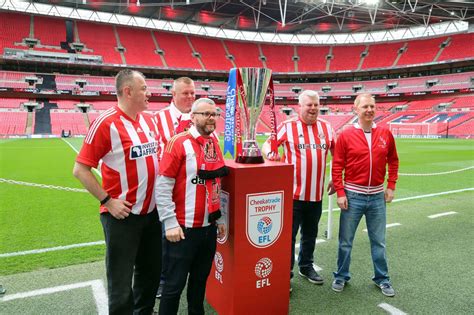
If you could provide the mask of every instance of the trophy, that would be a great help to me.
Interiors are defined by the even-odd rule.
[[[238,93],[238,106],[239,116],[243,141],[242,142],[242,153],[236,157],[236,162],[246,164],[255,164],[264,163],[264,161],[256,140],[256,127],[265,102],[267,93],[271,79],[272,70],[265,68],[237,68],[242,80],[242,84],[239,89]]]

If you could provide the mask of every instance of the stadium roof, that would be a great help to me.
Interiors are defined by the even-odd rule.
[[[147,27],[216,37],[258,41],[321,44],[354,43],[404,39],[468,31],[469,23],[474,22],[474,1],[462,0],[443,1],[435,0],[209,0],[158,1],[148,0],[72,0],[64,1],[50,0],[20,1],[8,0],[0,8],[35,13],[130,25]]]

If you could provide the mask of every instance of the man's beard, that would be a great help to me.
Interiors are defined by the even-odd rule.
[[[204,136],[208,136],[214,132],[215,128],[215,124],[209,125],[211,124],[207,124],[200,126],[196,126],[196,128],[200,134]]]

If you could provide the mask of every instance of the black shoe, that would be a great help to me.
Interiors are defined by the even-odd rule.
[[[322,285],[324,282],[323,278],[315,271],[313,267],[310,267],[306,268],[302,268],[299,270],[299,274],[303,277],[304,277],[309,281],[312,283],[320,285]]]
[[[160,284],[157,291],[156,296],[156,298],[160,299],[162,295],[164,283],[160,283]]]

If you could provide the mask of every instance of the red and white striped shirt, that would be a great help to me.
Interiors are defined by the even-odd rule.
[[[159,205],[158,210],[160,215],[160,219],[165,225],[165,230],[179,225],[190,228],[209,226],[205,181],[199,178],[197,174],[198,166],[203,161],[199,161],[202,149],[200,144],[195,139],[201,135],[193,125],[187,132],[180,133],[171,139],[166,147],[160,166],[158,184],[163,177],[175,180],[174,187],[169,187],[157,184],[156,191],[156,197]],[[163,199],[163,195],[167,197],[170,193],[172,189],[172,198],[169,200]],[[174,206],[167,204],[174,202]],[[162,206],[161,199],[165,203]]]
[[[112,197],[128,201],[133,204],[131,212],[138,215],[144,215],[155,209],[154,190],[155,179],[158,172],[158,160],[157,156],[158,146],[157,138],[158,134],[156,126],[152,116],[145,113],[138,114],[135,121],[130,118],[117,106],[102,113],[91,125],[80,152],[76,161],[95,168],[102,159],[101,171],[102,175],[102,186]],[[101,205],[100,212],[107,212],[107,208]]]
[[[284,151],[284,162],[294,165],[294,180],[293,199],[304,201],[321,201],[323,195],[327,153],[335,147],[335,134],[329,123],[318,118],[315,124],[309,125],[305,123],[298,117],[285,121],[278,126],[277,140],[278,146],[283,145]]]
[[[160,141],[159,143],[160,149],[160,153],[159,158],[161,159],[163,155],[164,149],[169,140],[176,134],[176,129],[181,121],[190,121],[190,115],[185,113],[181,113],[175,105],[172,103],[168,107],[158,112],[155,116],[157,126],[160,137]]]

